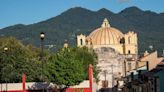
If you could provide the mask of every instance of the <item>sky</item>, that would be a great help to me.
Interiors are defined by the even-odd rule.
[[[128,7],[135,6],[143,10],[149,10],[153,11],[157,13],[164,13],[164,0],[0,0],[0,29],[17,24],[27,24],[25,25],[36,23],[53,17],[59,15],[70,8],[77,7],[81,7],[86,8],[91,10],[96,11],[102,8],[105,8],[115,13],[117,13],[124,9]]]

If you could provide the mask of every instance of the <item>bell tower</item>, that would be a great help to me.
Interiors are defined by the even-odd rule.
[[[86,36],[81,34],[77,36],[77,45],[78,47],[82,47],[86,45]]]
[[[126,33],[124,37],[125,39],[125,54],[138,54],[138,49],[137,38],[137,34],[135,32],[131,31],[130,30],[127,34]]]

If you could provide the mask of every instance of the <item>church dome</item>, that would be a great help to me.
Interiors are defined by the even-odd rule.
[[[88,37],[91,41],[92,45],[109,45],[120,44],[120,40],[123,36],[123,33],[118,30],[118,29],[111,27],[107,19],[105,18],[103,22],[101,27],[99,28],[98,28],[91,33],[90,34]]]

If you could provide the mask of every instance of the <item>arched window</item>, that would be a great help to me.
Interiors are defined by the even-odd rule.
[[[128,50],[128,54],[131,54],[131,52],[132,51]]]
[[[120,39],[120,44],[125,44],[125,39],[123,38]]]
[[[107,23],[105,23],[105,27],[107,27]]]
[[[80,39],[80,45],[83,45],[83,41],[84,40]]]

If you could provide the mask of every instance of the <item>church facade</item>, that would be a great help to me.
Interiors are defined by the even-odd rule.
[[[112,87],[118,83],[116,83],[117,79],[118,79],[124,76],[126,76],[126,72],[129,68],[129,72],[131,68],[135,68],[134,66],[136,65],[135,61],[137,58],[138,50],[137,37],[137,33],[130,31],[128,33],[124,34],[119,30],[117,28],[111,27],[111,26],[106,18],[105,18],[100,28],[95,29],[94,31],[89,34],[89,36],[84,36],[86,35],[81,34],[77,36],[77,46],[80,47],[87,46],[85,47],[91,48],[94,50],[98,57],[98,62],[97,66],[99,67],[100,71],[100,72],[98,75],[100,82],[99,80],[98,86],[99,88],[106,87]],[[131,58],[132,59],[130,63],[129,62],[124,64],[124,62],[127,58]],[[127,67],[126,69],[124,68]]]
[[[114,49],[120,53],[121,54],[136,54],[138,53],[137,40],[137,34],[132,31],[127,32],[129,33],[123,34],[122,32],[115,28],[110,26],[110,25],[107,19],[105,18],[100,28],[98,28],[92,32],[89,36],[82,35],[82,34],[77,36],[77,46],[81,47],[83,46],[92,47],[93,49],[101,47],[110,47]]]

